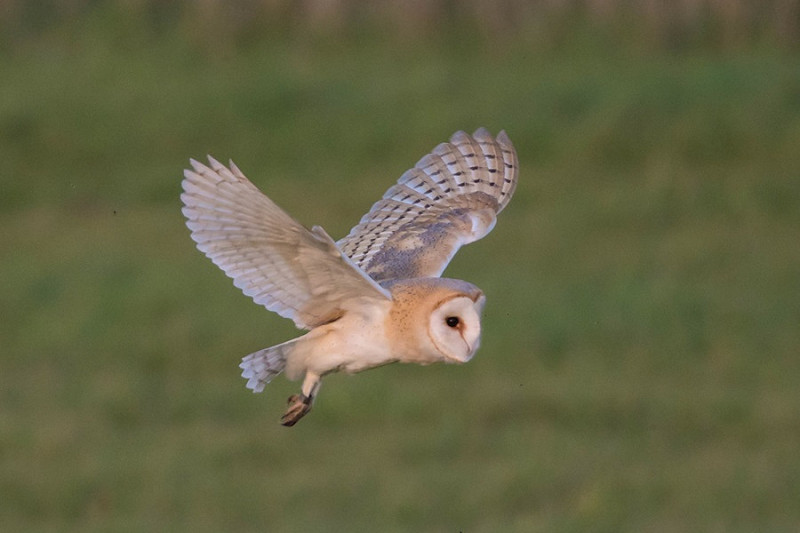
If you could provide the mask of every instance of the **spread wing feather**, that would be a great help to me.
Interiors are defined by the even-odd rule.
[[[486,129],[480,128],[471,136],[461,131],[454,134],[448,143],[442,143],[401,176],[396,185],[391,187],[351,231],[348,235],[337,243],[341,250],[376,281],[440,275],[460,247],[483,237],[493,228],[497,215],[510,201],[517,183],[518,165],[516,153],[507,135],[502,130],[495,140]]]
[[[184,174],[182,200],[184,204],[182,211],[197,247],[234,280],[234,284],[257,303],[282,316],[293,320],[298,327],[309,329],[337,318],[342,312],[341,303],[353,298],[390,299],[389,294],[346,257],[322,228],[307,229],[287,214],[254,186],[231,161],[229,169],[209,156],[210,167],[193,160]]]

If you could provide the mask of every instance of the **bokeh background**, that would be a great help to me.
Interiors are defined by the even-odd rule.
[[[0,529],[4,531],[632,531],[798,531],[800,524],[800,0],[565,0],[375,1],[358,0],[48,1],[2,0],[0,6]],[[320,224],[339,239],[405,170],[458,129],[507,129],[522,162],[519,189],[491,236],[460,251],[446,274],[473,281],[488,294],[483,347],[467,366],[388,366],[358,376],[329,376],[312,414],[291,430],[277,424],[287,398],[298,386],[279,377],[258,397],[246,390],[237,366],[241,356],[297,335],[290,323],[255,305],[193,246],[180,214],[180,179],[189,157],[232,158],[257,185],[306,225]]]

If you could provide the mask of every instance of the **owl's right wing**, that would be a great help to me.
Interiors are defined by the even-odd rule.
[[[344,255],[321,227],[307,229],[281,209],[251,183],[231,161],[229,169],[209,156],[210,167],[192,160],[192,169],[185,170],[181,198],[185,206],[182,210],[197,247],[234,280],[234,284],[257,303],[295,322],[297,327],[309,329],[336,319],[343,313],[341,303],[354,298],[389,300],[389,294]]]
[[[511,199],[517,183],[518,165],[516,152],[504,130],[494,139],[484,127],[469,135],[462,131],[455,133],[448,143],[442,143],[404,174],[384,195],[338,245],[355,263],[377,281],[434,276],[439,277],[460,246],[476,241],[490,232],[496,221],[496,217]]]

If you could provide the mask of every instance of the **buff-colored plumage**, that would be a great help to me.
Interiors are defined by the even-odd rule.
[[[183,212],[196,245],[257,303],[310,331],[299,338],[248,355],[240,365],[251,389],[259,393],[272,378],[284,370],[290,379],[304,378],[302,393],[292,397],[282,423],[292,425],[310,409],[323,375],[337,371],[356,372],[397,361],[425,364],[439,361],[464,363],[472,357],[480,343],[480,315],[485,299],[481,291],[468,282],[438,278],[459,247],[484,237],[494,226],[497,214],[507,205],[516,187],[517,159],[513,146],[503,131],[495,139],[482,127],[471,136],[463,132],[455,133],[449,143],[440,144],[399,179],[346,236],[336,244],[320,226],[307,230],[259,191],[231,161],[229,169],[209,156],[209,167],[193,160],[183,182]]]

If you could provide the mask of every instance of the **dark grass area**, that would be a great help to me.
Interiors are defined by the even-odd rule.
[[[541,51],[522,39],[490,47],[480,41],[466,44],[450,35],[396,43],[372,34],[342,41],[268,36],[219,55],[164,36],[139,40],[103,30],[102,18],[80,29],[0,56],[0,128],[3,168],[0,178],[0,312],[0,515],[5,529],[31,531],[254,530],[287,531],[794,531],[800,524],[795,495],[800,491],[800,362],[800,151],[800,74],[795,53],[763,46],[731,51],[656,52],[627,47],[591,46],[591,35],[561,49]],[[340,238],[404,170],[456,129],[506,128],[519,152],[522,172],[516,196],[489,237],[461,251],[446,274],[475,282],[488,294],[483,348],[466,366],[391,366],[359,375],[329,377],[313,413],[290,431],[277,425],[286,398],[297,386],[279,378],[260,396],[251,395],[238,375],[239,357],[297,334],[289,323],[253,305],[193,246],[180,214],[180,178],[189,157],[232,158],[255,183],[306,225],[320,224]]]

